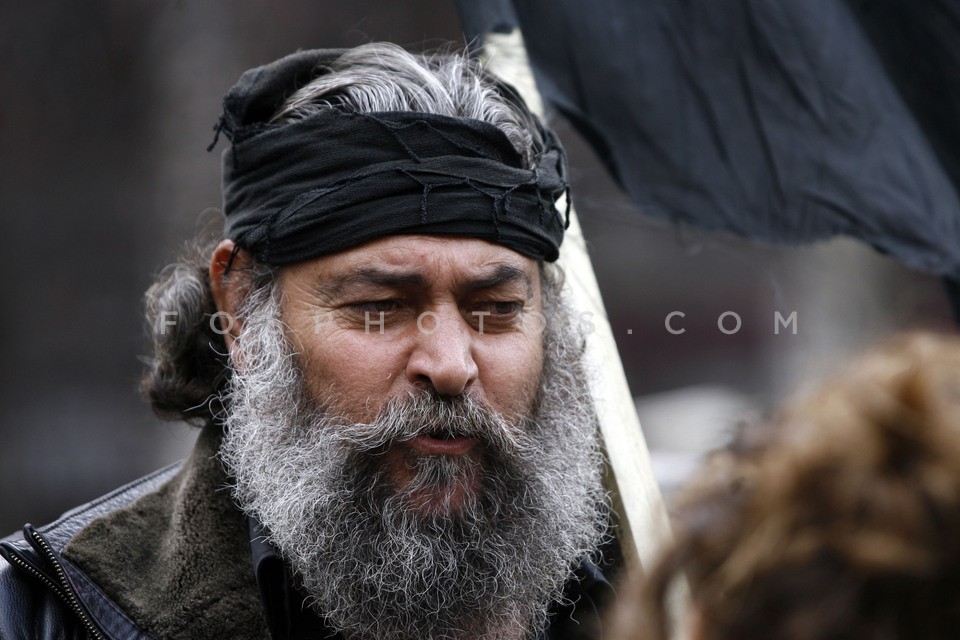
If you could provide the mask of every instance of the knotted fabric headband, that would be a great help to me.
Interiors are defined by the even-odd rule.
[[[223,206],[226,236],[267,264],[284,265],[340,251],[383,236],[401,234],[468,236],[489,240],[538,260],[555,261],[567,221],[556,209],[555,202],[568,188],[564,153],[552,132],[530,115],[544,142],[533,169],[525,169],[520,155],[499,127],[473,119],[412,112],[355,113],[332,107],[298,121],[283,123],[267,122],[291,93],[311,81],[344,51],[318,50],[297,53],[270,64],[246,72],[224,98],[224,111],[215,129],[230,138],[232,145],[223,155]],[[496,83],[502,95],[524,113],[530,114],[511,86]]]

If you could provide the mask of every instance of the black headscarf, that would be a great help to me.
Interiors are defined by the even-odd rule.
[[[522,156],[498,127],[478,120],[415,112],[356,113],[333,107],[295,122],[268,122],[291,94],[325,72],[344,50],[315,50],[295,53],[270,64],[246,71],[224,97],[224,111],[215,129],[233,142],[223,156],[223,208],[226,220],[226,235],[264,264],[284,265],[340,251],[386,235],[411,234],[471,236],[495,242],[537,260],[555,261],[567,222],[554,207],[556,201],[567,189],[565,154],[552,132],[540,125],[511,86],[495,81],[498,91],[535,125],[543,142],[532,169],[525,168]]]

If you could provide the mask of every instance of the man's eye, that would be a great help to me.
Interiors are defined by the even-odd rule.
[[[488,301],[476,305],[475,311],[480,313],[487,314],[491,316],[504,318],[513,316],[520,313],[523,309],[523,303],[518,301]]]

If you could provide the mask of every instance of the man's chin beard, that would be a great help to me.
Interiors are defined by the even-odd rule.
[[[484,476],[488,467],[485,450],[480,456],[475,450],[468,456],[423,455],[414,451],[404,443],[394,443],[382,454],[366,461],[365,467],[380,479],[379,487],[370,489],[379,493],[378,500],[382,503],[392,500],[399,509],[403,509],[422,519],[444,519],[460,517],[463,512],[468,512],[477,508],[477,501],[483,490]]]
[[[545,377],[537,410],[530,419],[509,422],[470,398],[440,399],[426,393],[390,401],[373,423],[355,423],[310,403],[279,324],[272,298],[247,317],[241,339],[245,372],[232,378],[221,457],[236,480],[235,495],[241,506],[263,524],[270,540],[293,571],[309,602],[331,628],[349,637],[385,640],[447,638],[521,638],[545,626],[550,605],[561,597],[563,585],[577,561],[594,550],[605,525],[605,514],[592,412],[580,397],[566,399],[571,381],[561,376]],[[405,444],[414,436],[435,430],[438,423],[475,438],[480,444],[464,456],[421,455]]]

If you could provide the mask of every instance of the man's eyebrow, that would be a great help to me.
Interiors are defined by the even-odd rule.
[[[427,280],[422,274],[414,272],[391,272],[372,267],[363,267],[324,283],[318,287],[319,292],[326,297],[335,297],[341,295],[347,290],[355,287],[374,286],[389,288],[427,288],[428,284]],[[525,287],[527,296],[533,296],[533,284],[525,271],[510,265],[498,265],[490,274],[466,279],[462,287],[467,294],[511,284],[518,283]]]
[[[517,283],[524,285],[526,289],[527,296],[532,298],[533,292],[533,285],[530,278],[525,271],[513,266],[512,265],[498,265],[494,271],[490,274],[476,278],[472,278],[467,281],[464,288],[470,293],[483,290],[492,289],[502,286]]]
[[[341,294],[347,289],[359,286],[376,286],[392,288],[426,287],[426,281],[425,277],[418,273],[399,273],[386,271],[370,267],[363,267],[325,283],[319,287],[320,293],[326,296],[333,297]]]

